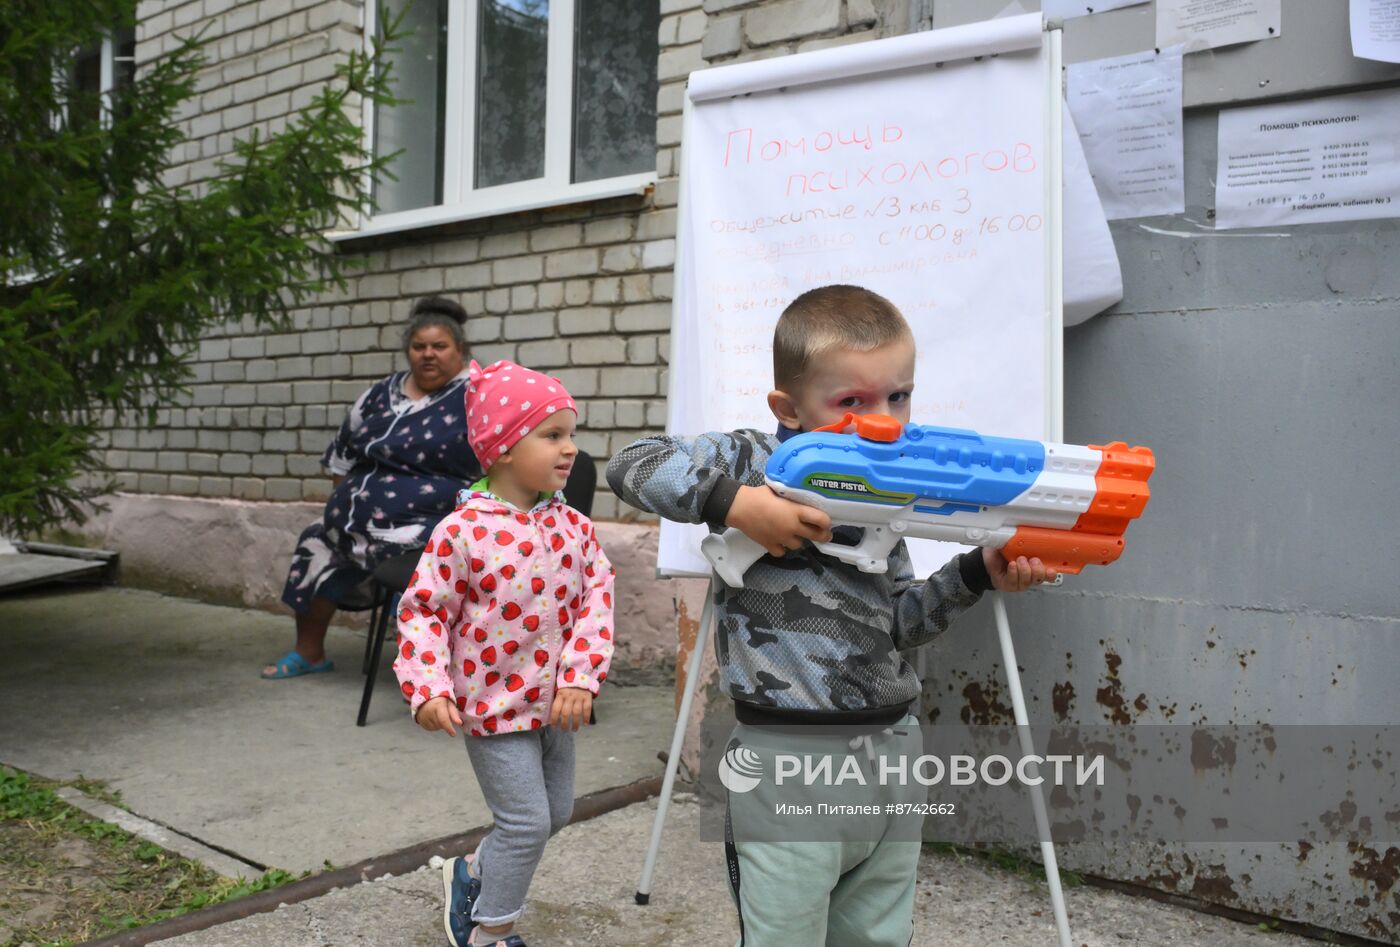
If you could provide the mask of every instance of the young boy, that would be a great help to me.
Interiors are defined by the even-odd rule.
[[[833,285],[812,290],[796,298],[782,314],[773,335],[775,387],[767,400],[780,425],[776,436],[752,430],[705,434],[692,439],[662,436],[640,439],[615,455],[607,468],[608,483],[625,502],[672,520],[740,529],[770,552],[751,567],[738,590],[716,578],[717,657],[726,690],[734,701],[740,730],[796,724],[839,725],[878,731],[900,723],[918,729],[910,712],[922,685],[901,652],[929,642],[988,590],[1019,591],[1055,575],[1038,560],[1007,562],[996,550],[978,549],[958,556],[924,582],[915,581],[908,553],[902,541],[890,552],[888,573],[872,574],[823,554],[809,543],[831,539],[831,519],[822,511],[784,499],[765,486],[765,464],[779,442],[792,435],[839,421],[847,413],[886,414],[908,423],[916,352],[911,330],[893,303],[859,286]],[[917,841],[876,838],[862,842],[789,842],[736,838],[731,854],[730,877],[745,945],[872,944],[906,947],[912,936],[912,913],[919,848]]]

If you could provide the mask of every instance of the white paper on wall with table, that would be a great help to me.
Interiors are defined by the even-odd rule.
[[[1064,283],[1063,325],[1067,328],[1081,324],[1123,299],[1122,273],[1109,227],[1089,169],[1072,114],[1067,104],[1062,104],[1063,147]]]
[[[1178,47],[1080,63],[1068,66],[1066,97],[1107,219],[1122,219],[1184,212],[1182,117],[1182,48]]]
[[[1353,55],[1359,58],[1391,63],[1400,63],[1400,0],[1350,0],[1350,33]]]
[[[1282,32],[1281,0],[1156,0],[1156,47],[1162,49],[1181,44],[1187,53],[1213,48],[1278,37]]]
[[[1400,90],[1390,89],[1222,111],[1219,119],[1216,197],[1216,227],[1220,229],[1357,220],[1400,216]]]

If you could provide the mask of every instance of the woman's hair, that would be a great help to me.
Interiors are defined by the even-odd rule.
[[[452,337],[457,347],[465,356],[467,345],[463,327],[468,315],[458,303],[444,297],[436,296],[422,297],[414,303],[402,337],[402,348],[407,353],[413,336],[422,329],[432,326],[441,327]]]

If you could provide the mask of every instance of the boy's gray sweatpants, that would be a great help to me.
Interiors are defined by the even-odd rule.
[[[474,922],[494,926],[511,923],[522,914],[525,897],[548,838],[565,826],[572,815],[575,754],[573,733],[549,726],[536,730],[465,739],[468,754],[481,789],[494,818],[494,827],[477,848],[475,860],[483,885],[472,914]]]

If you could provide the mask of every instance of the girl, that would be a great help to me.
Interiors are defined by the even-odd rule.
[[[482,370],[474,360],[468,369],[467,428],[470,445],[488,474],[459,495],[459,507],[437,525],[399,606],[399,653],[393,666],[418,724],[428,731],[465,729],[468,755],[496,825],[471,857],[444,861],[444,925],[453,947],[487,944],[525,947],[512,930],[547,839],[568,823],[573,808],[574,732],[589,720],[593,699],[606,677],[612,652],[612,568],[588,519],[564,503],[561,492],[577,454],[573,439],[578,410],[561,381],[504,360]]]

